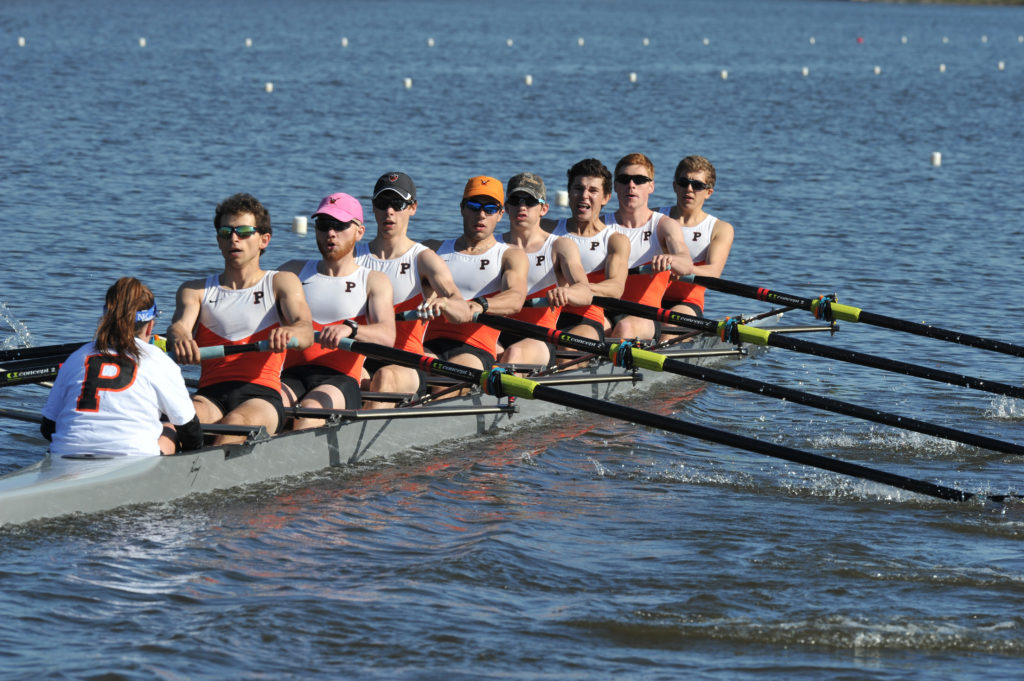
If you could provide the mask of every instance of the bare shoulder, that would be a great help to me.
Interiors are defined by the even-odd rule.
[[[716,221],[712,228],[712,238],[731,237],[734,233],[734,228],[732,224],[716,218]]]
[[[179,287],[177,293],[179,299],[184,300],[191,298],[200,298],[206,287],[206,277],[203,278],[193,279],[183,282]]]
[[[503,265],[507,267],[528,267],[529,261],[525,251],[519,247],[510,245],[504,252],[502,258]]]
[[[301,290],[301,283],[297,275],[292,271],[278,270],[274,276],[274,286],[275,292],[288,292]]]
[[[665,232],[671,232],[682,233],[682,227],[680,223],[667,215],[665,215],[658,221],[658,230]]]
[[[367,277],[367,287],[369,291],[386,291],[390,293],[392,289],[392,284],[390,279],[383,271],[369,270]]]

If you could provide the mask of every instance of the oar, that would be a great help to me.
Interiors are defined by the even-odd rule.
[[[29,383],[36,383],[50,379],[56,376],[61,364],[66,360],[66,356],[58,357],[43,357],[38,359],[19,362],[14,364],[10,363],[0,368],[0,387],[4,387]]]
[[[755,452],[769,456],[887,485],[927,496],[956,501],[967,501],[980,495],[807,452],[800,450],[666,417],[622,405],[570,393],[497,369],[481,370],[372,343],[343,339],[339,345],[344,349],[392,363],[405,365],[475,383],[486,392],[500,397],[508,395],[529,399],[537,399],[614,418]],[[986,499],[1001,502],[1016,495],[981,495]]]
[[[850,403],[735,375],[671,358],[636,347],[627,342],[615,343],[595,340],[499,316],[478,313],[476,321],[495,328],[604,356],[618,366],[668,372],[829,411],[995,451],[1024,456],[1024,446]]]
[[[41,346],[17,348],[0,351],[0,365],[4,365],[6,362],[48,357],[61,357],[65,358],[84,344],[83,342],[76,342],[57,345]]]
[[[734,318],[718,321],[701,319],[668,310],[595,295],[594,304],[636,316],[670,322],[677,325],[719,335],[724,340],[776,347],[926,379],[984,391],[1016,398],[1024,398],[1024,388],[1000,382],[986,380],[859,352],[826,346],[765,329],[744,325]]]
[[[706,276],[690,275],[681,279],[718,291],[810,311],[818,318],[828,321],[837,320],[862,323],[1011,355],[1024,358],[1024,346],[1003,341],[950,330],[870,312],[848,305],[838,303],[834,296],[822,296],[818,298],[806,298],[769,289]]]

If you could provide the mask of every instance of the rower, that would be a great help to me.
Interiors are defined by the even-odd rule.
[[[578,162],[567,171],[570,217],[558,221],[553,230],[554,234],[564,236],[576,244],[593,295],[619,298],[623,292],[627,276],[627,265],[630,253],[629,239],[623,234],[608,228],[601,218],[601,211],[610,199],[612,188],[612,174],[598,159],[588,158]],[[590,304],[585,306],[565,306],[559,316],[557,327],[570,333],[601,341],[610,328],[602,307]]]
[[[392,282],[394,311],[398,313],[419,309],[421,319],[396,322],[394,348],[424,354],[423,339],[428,320],[443,317],[454,325],[472,321],[469,305],[462,297],[445,262],[432,250],[412,240],[407,234],[410,220],[417,210],[416,186],[407,174],[394,171],[382,175],[376,182],[373,192],[373,213],[377,226],[377,235],[369,244],[357,243],[355,254],[356,263],[366,268],[383,272]],[[425,387],[424,377],[419,370],[368,358],[364,364],[364,375],[369,377],[369,390],[378,393],[423,394]],[[365,408],[387,408],[395,405],[388,402],[366,401]]]
[[[362,207],[356,197],[343,193],[335,193],[322,199],[314,215],[317,246],[322,259],[290,260],[280,267],[281,271],[294,273],[300,280],[311,311],[314,330],[319,332],[318,341],[305,350],[288,350],[282,374],[282,394],[285,405],[329,409],[359,409],[362,404],[360,386],[364,356],[337,348],[339,339],[350,338],[391,346],[395,339],[395,322],[392,304],[392,285],[386,274],[365,268],[356,262],[354,248],[365,232]],[[324,425],[325,419],[295,418],[292,425],[294,431]]]
[[[673,185],[677,200],[675,205],[658,209],[680,223],[684,239],[694,264],[693,274],[719,278],[728,258],[734,236],[733,226],[703,211],[704,202],[714,193],[716,174],[714,166],[704,156],[690,155],[681,160],[675,171]],[[692,316],[703,317],[705,287],[679,281],[672,281],[663,297],[661,307]]]
[[[549,210],[545,185],[541,177],[533,173],[525,172],[514,176],[507,182],[505,207],[507,211],[510,229],[507,233],[495,235],[496,241],[517,246],[526,253],[529,264],[527,280],[527,297],[540,305],[525,308],[509,317],[551,329],[555,328],[562,307],[566,305],[585,306],[590,304],[592,296],[577,248],[571,240],[559,237],[541,228],[541,219]],[[550,366],[553,362],[555,349],[552,343],[505,331],[498,339],[504,350],[499,361],[509,364]]]
[[[179,368],[166,354],[151,343],[157,312],[153,292],[137,279],[126,276],[107,289],[104,311],[94,340],[78,349],[62,364],[42,412],[41,432],[51,443],[51,455],[79,458],[173,454],[179,448],[189,450],[201,447],[203,440],[202,430]],[[161,422],[163,413],[170,422]]]
[[[526,255],[521,249],[497,241],[494,236],[495,229],[503,214],[504,192],[501,182],[493,177],[477,176],[467,180],[460,206],[464,232],[461,236],[443,241],[433,240],[425,243],[447,263],[462,298],[469,301],[472,313],[488,312],[497,315],[513,314],[521,310],[526,294],[528,266]],[[442,317],[428,323],[424,346],[440,358],[476,368],[490,368],[496,360],[499,332],[482,324],[471,322],[455,324]]]
[[[291,272],[263,271],[260,265],[260,257],[271,241],[270,214],[256,198],[248,194],[235,194],[216,207],[214,219],[218,244],[224,259],[224,272],[184,282],[178,290],[174,317],[167,333],[168,341],[179,363],[200,364],[199,346],[232,345],[267,340],[271,351],[240,354],[202,361],[199,387],[192,399],[201,422],[265,427],[268,433],[278,433],[284,422],[280,375],[289,341],[298,349],[309,347],[313,340],[311,315],[298,278]],[[225,444],[244,441],[244,436],[220,435],[214,444]]]
[[[654,190],[654,165],[646,156],[640,153],[632,153],[620,159],[615,168],[614,185],[619,201],[618,211],[602,216],[609,227],[626,235],[631,244],[628,268],[650,265],[656,274],[630,274],[627,279],[622,299],[647,305],[659,306],[671,275],[683,276],[691,273],[693,265],[678,222],[660,212],[655,212],[648,207],[648,199]],[[612,335],[616,337],[650,339],[659,334],[654,321],[629,315],[614,315],[612,319]]]

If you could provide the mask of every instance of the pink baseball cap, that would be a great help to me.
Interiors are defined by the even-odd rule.
[[[321,200],[316,212],[311,216],[315,218],[321,214],[335,219],[341,222],[349,222],[353,220],[363,223],[363,209],[358,200],[349,194],[339,192],[330,195]]]

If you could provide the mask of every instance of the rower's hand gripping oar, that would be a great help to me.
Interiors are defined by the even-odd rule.
[[[614,418],[751,451],[777,458],[883,484],[932,497],[961,502],[979,497],[999,502],[1009,499],[1012,495],[980,495],[949,487],[906,477],[756,439],[685,422],[622,405],[574,394],[514,375],[502,369],[481,370],[373,343],[344,339],[338,344],[341,348],[391,363],[400,364],[475,383],[485,392],[500,397],[508,395],[529,399],[537,399]]]
[[[668,322],[680,326],[714,334],[726,341],[776,347],[888,371],[1007,396],[1024,399],[1024,388],[1004,383],[967,376],[859,352],[833,347],[746,325],[736,318],[728,318],[722,321],[700,319],[662,308],[658,308],[612,298],[595,296],[593,303],[602,307],[645,318]]]
[[[816,318],[831,322],[835,320],[861,323],[1011,355],[1024,358],[1024,346],[933,326],[869,312],[853,306],[840,304],[835,294],[809,298],[717,278],[689,274],[681,279],[716,291],[787,306],[812,312]]]
[[[615,343],[595,340],[505,317],[477,313],[475,320],[494,328],[550,342],[606,357],[617,366],[668,372],[821,409],[986,449],[1017,455],[1024,455],[1024,446],[850,403],[735,375],[725,372],[692,364],[636,347],[629,341]]]

